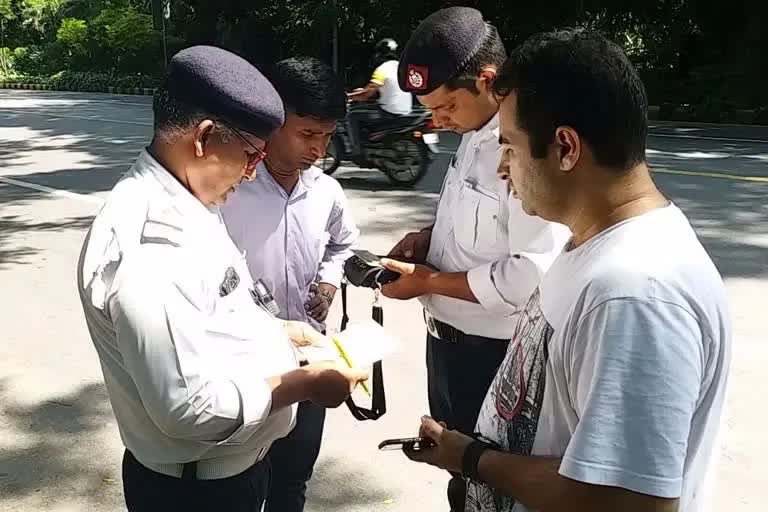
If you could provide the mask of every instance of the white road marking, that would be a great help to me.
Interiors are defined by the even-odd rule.
[[[60,114],[44,113],[40,113],[23,110],[8,109],[0,108],[1,112],[2,111],[23,115],[33,115],[50,118],[48,119],[65,118],[101,122],[127,124],[152,127],[153,123],[126,120],[79,116]]]
[[[37,184],[4,177],[0,177],[0,183],[4,183],[16,186],[35,190],[55,196],[78,200],[100,205],[103,204],[103,199],[94,196],[67,191],[68,190],[57,189]]]
[[[761,144],[768,144],[768,140],[739,138],[721,137],[707,136],[691,135],[669,134],[659,134],[649,133],[648,136],[655,138],[675,138],[679,139],[702,140],[732,142],[752,143]]]

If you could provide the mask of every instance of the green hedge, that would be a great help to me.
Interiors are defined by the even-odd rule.
[[[50,76],[27,76],[21,75],[5,78],[0,78],[0,82],[34,85],[44,85],[56,90],[90,92],[106,92],[109,88],[134,89],[157,88],[162,78],[148,75],[120,75],[82,72],[62,71]]]

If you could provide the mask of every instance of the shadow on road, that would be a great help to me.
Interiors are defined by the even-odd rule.
[[[392,492],[373,486],[372,482],[380,486],[381,480],[373,479],[363,466],[352,469],[342,461],[336,458],[321,458],[314,470],[313,479],[317,482],[339,482],[341,485],[320,486],[309,483],[307,491],[307,508],[311,511],[318,511],[333,510],[340,512],[345,512],[361,510],[375,510],[377,505],[386,506],[384,502],[393,496]]]
[[[53,188],[85,194],[110,190],[122,174],[127,171],[143,146],[149,142],[151,134],[150,127],[132,126],[121,128],[119,135],[112,133],[108,125],[90,121],[77,121],[13,114],[4,114],[0,119],[0,128],[5,140],[0,141],[0,158],[4,176]],[[44,193],[31,189],[24,189],[16,194],[15,201],[39,199]]]
[[[22,217],[14,215],[0,216],[0,271],[9,265],[27,264],[29,258],[37,253],[39,249],[28,245],[11,243],[12,238],[22,239],[26,233],[50,232],[68,230],[85,230],[91,225],[92,217],[88,216],[64,218],[56,222],[32,222]],[[0,184],[0,199],[4,200],[7,196],[3,190],[3,184]]]
[[[714,171],[745,176],[754,175],[765,175],[768,164],[768,140],[764,143],[749,143],[715,142],[710,140],[650,138],[648,144],[648,157],[654,166],[664,166],[676,169],[694,169],[700,171]]]
[[[656,174],[655,179],[658,185],[688,216],[699,237],[713,259],[724,278],[735,277],[768,277],[768,204],[765,198],[768,191],[768,184],[684,176]]]
[[[0,383],[0,420],[6,448],[0,450],[0,509],[9,510],[10,505],[35,507],[17,510],[39,510],[46,504],[84,500],[96,510],[104,509],[116,501],[115,493],[121,493],[119,470],[111,461],[103,460],[103,451],[96,435],[113,418],[105,390],[101,385],[86,385],[75,393],[57,397],[32,405],[18,404],[4,381]]]

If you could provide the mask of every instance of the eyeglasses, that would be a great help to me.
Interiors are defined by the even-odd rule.
[[[219,121],[219,123],[224,126],[243,142],[252,148],[256,152],[255,156],[251,157],[249,161],[250,166],[254,166],[266,158],[267,154],[264,150],[257,147],[252,143],[238,130],[227,123]],[[254,178],[251,176],[245,176],[249,181]]]

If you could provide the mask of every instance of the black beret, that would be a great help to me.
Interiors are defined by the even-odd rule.
[[[193,46],[177,53],[170,62],[166,84],[169,94],[187,104],[201,109],[242,130],[261,138],[268,138],[273,131],[282,126],[284,119],[283,104],[279,95],[271,84],[256,67],[237,55],[217,47],[207,46]]]
[[[421,95],[429,94],[453,78],[479,50],[488,33],[488,26],[478,10],[467,7],[450,7],[435,12],[422,21],[411,36],[406,45],[399,61],[398,80],[401,89]]]

